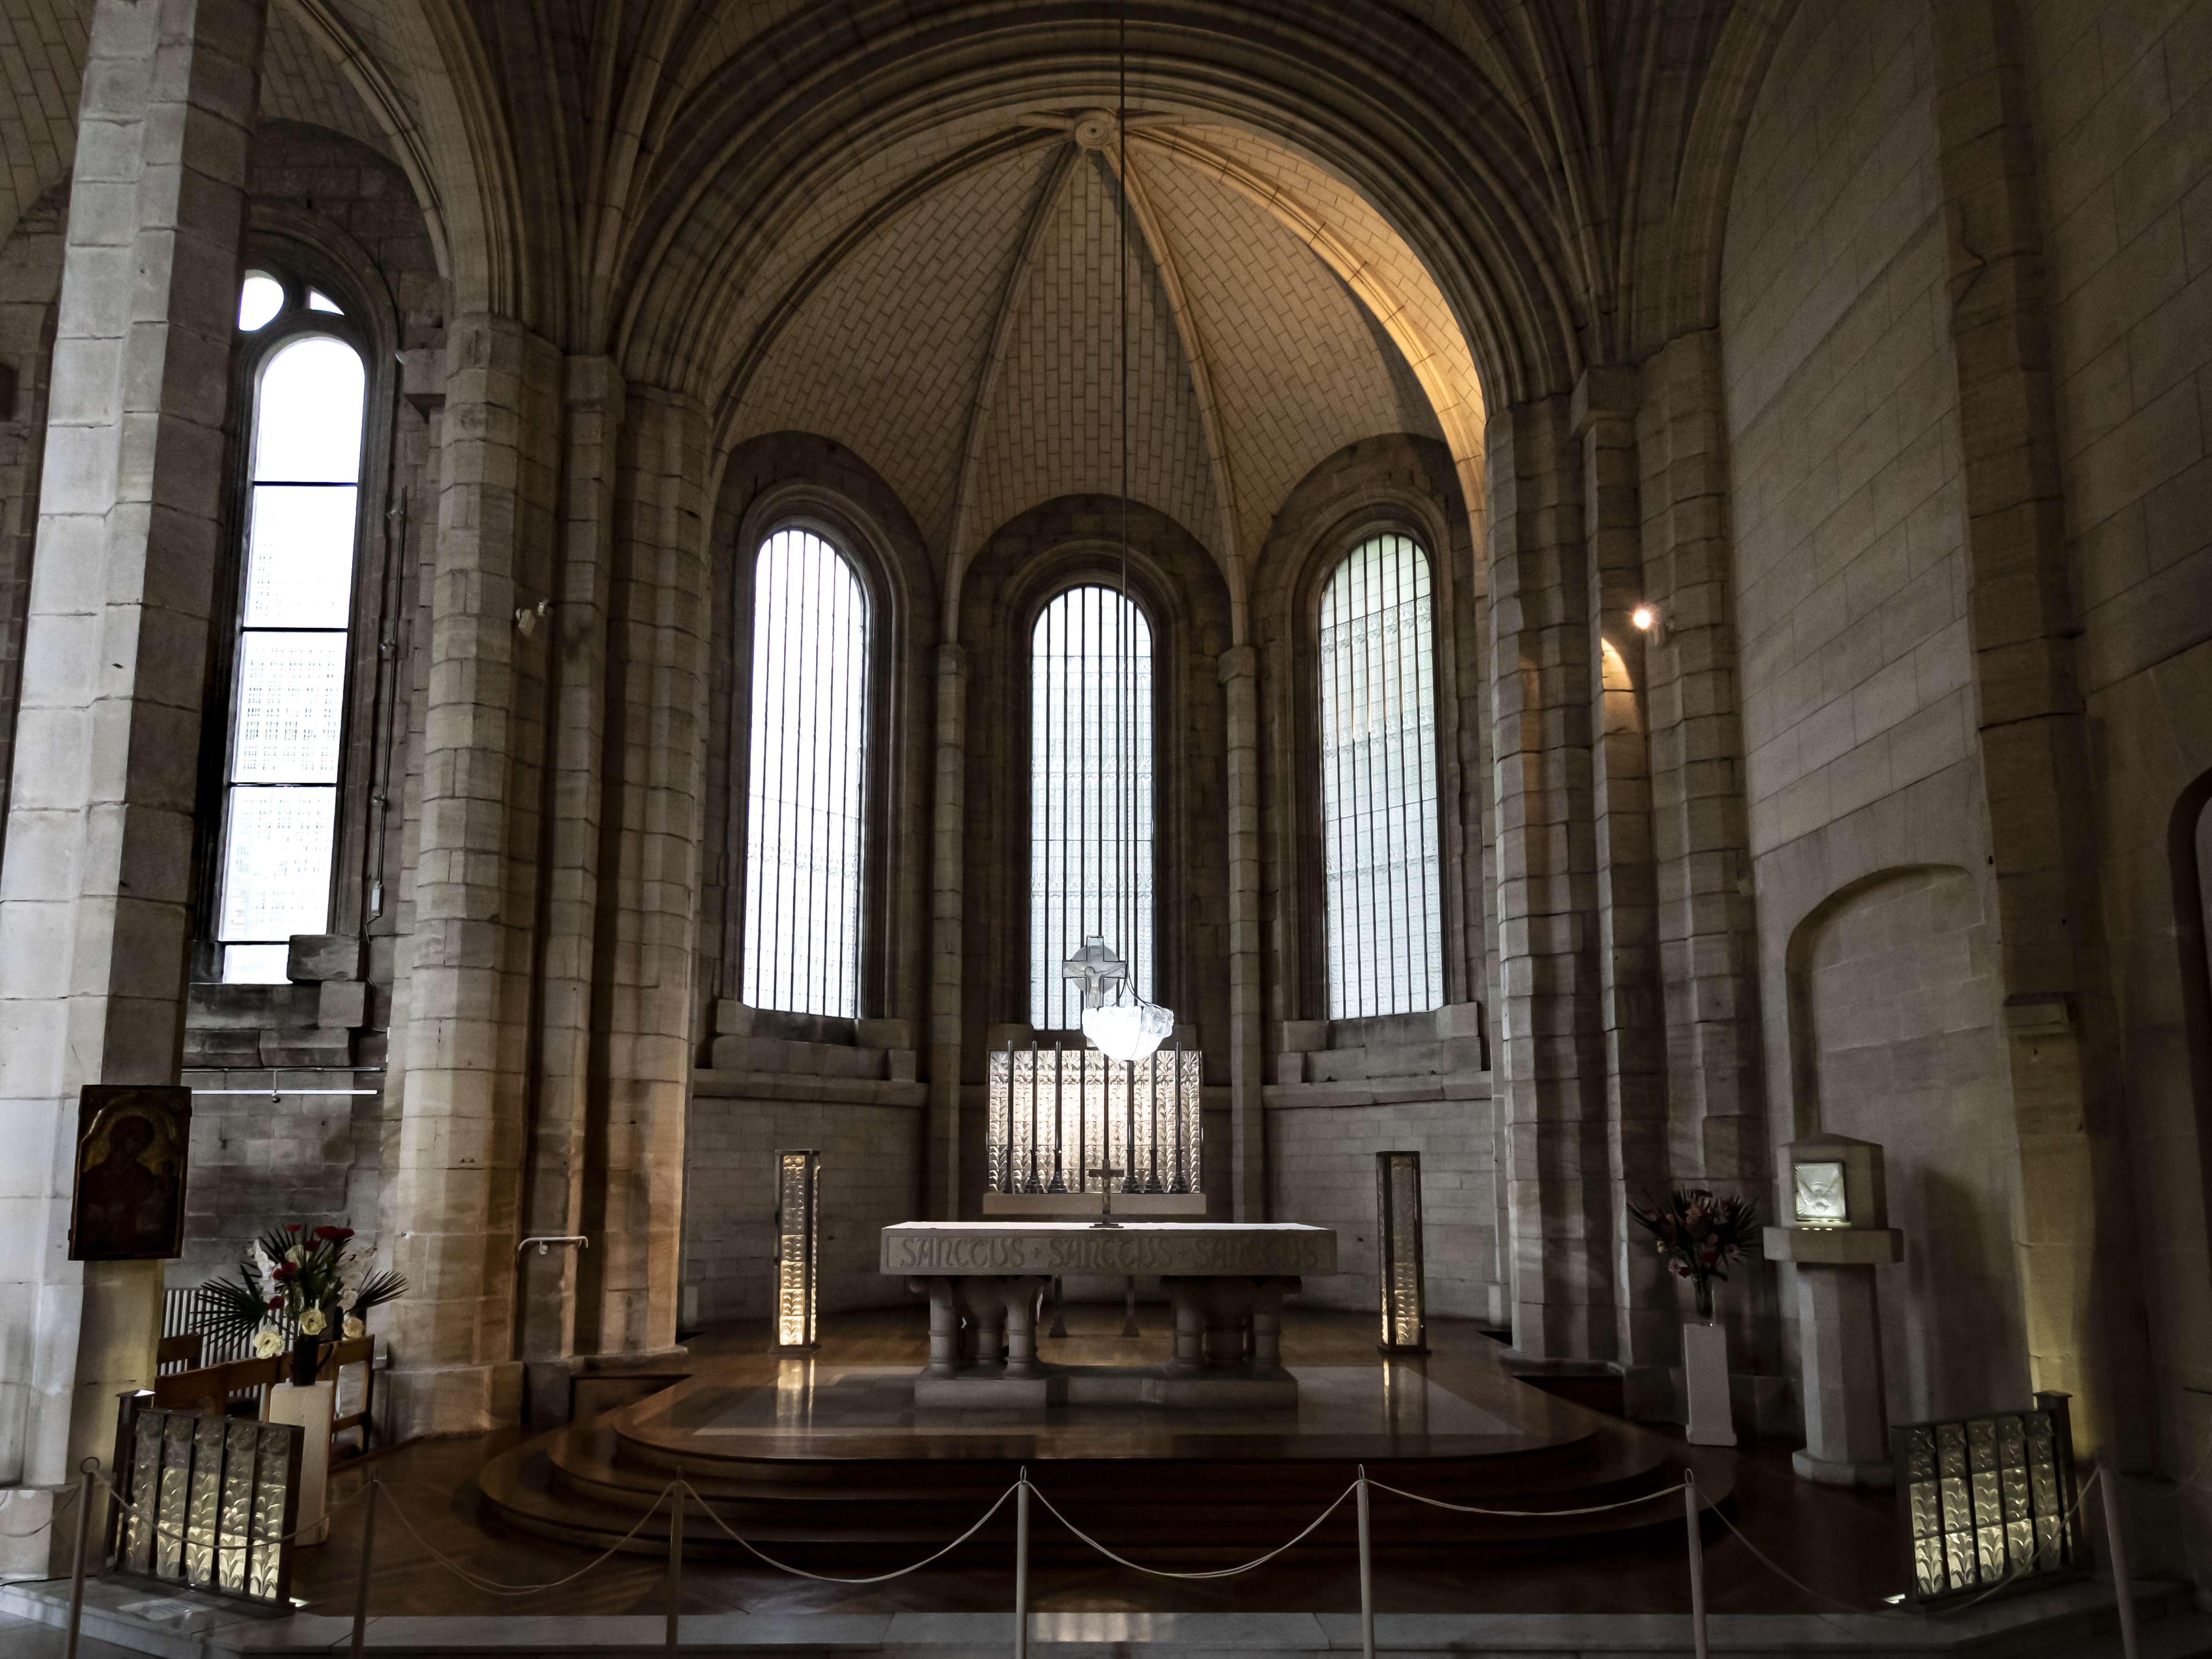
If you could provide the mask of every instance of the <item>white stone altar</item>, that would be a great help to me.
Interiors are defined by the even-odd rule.
[[[1126,1223],[1114,1226],[1003,1219],[978,1222],[913,1222],[883,1228],[879,1267],[931,1300],[930,1360],[915,1382],[919,1407],[1028,1407],[1087,1403],[1279,1409],[1296,1406],[1298,1385],[1279,1363],[1281,1299],[1307,1275],[1336,1272],[1334,1231],[1298,1224]],[[1051,1278],[1069,1275],[1158,1275],[1174,1305],[1173,1347],[1164,1363],[1141,1367],[1048,1365],[1036,1354],[1036,1310]]]

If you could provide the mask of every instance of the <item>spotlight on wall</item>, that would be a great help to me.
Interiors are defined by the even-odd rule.
[[[775,1346],[781,1349],[812,1349],[817,1346],[817,1328],[820,1154],[816,1150],[778,1150],[777,1154]]]
[[[1424,1265],[1419,1152],[1388,1151],[1376,1152],[1378,1277],[1382,1330],[1381,1350],[1387,1353],[1426,1353]]]
[[[1650,606],[1639,606],[1632,612],[1632,620],[1635,627],[1641,630],[1650,630],[1656,621],[1656,613]]]

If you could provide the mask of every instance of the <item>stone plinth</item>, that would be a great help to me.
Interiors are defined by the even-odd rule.
[[[880,1271],[901,1275],[931,1303],[931,1359],[915,1385],[919,1407],[1033,1407],[1091,1403],[1270,1409],[1294,1407],[1297,1385],[1279,1359],[1281,1302],[1305,1274],[1335,1272],[1334,1230],[1290,1224],[1229,1224],[1140,1223],[1107,1226],[1007,1220],[898,1224],[881,1231]],[[1048,1279],[1061,1274],[1126,1276],[1159,1275],[1176,1310],[1173,1352],[1158,1367],[1048,1366],[1036,1357],[1036,1315]]]
[[[1793,1455],[1793,1466],[1801,1478],[1825,1484],[1883,1488],[1894,1484],[1887,1428],[1875,1267],[1902,1260],[1901,1233],[1894,1228],[1764,1228],[1761,1250],[1767,1259],[1796,1263],[1806,1446]]]

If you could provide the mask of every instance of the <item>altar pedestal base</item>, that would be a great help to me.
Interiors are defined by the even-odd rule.
[[[268,1392],[268,1421],[300,1426],[303,1431],[296,1522],[296,1544],[302,1547],[323,1544],[329,1536],[326,1492],[336,1382],[325,1380],[305,1388],[289,1382],[276,1384]]]
[[[1687,1405],[1686,1437],[1691,1444],[1730,1446],[1737,1444],[1732,1425],[1725,1326],[1716,1322],[1686,1323],[1683,1328],[1685,1389]]]
[[[1042,1376],[1014,1378],[981,1368],[967,1369],[949,1378],[924,1374],[915,1379],[915,1405],[924,1409],[991,1409],[1021,1410],[1086,1405],[1141,1406],[1175,1410],[1249,1411],[1295,1409],[1298,1395],[1297,1382],[1287,1371],[1267,1377],[1245,1370],[1177,1376],[1165,1367],[1049,1367]]]
[[[1832,1229],[1767,1228],[1762,1251],[1770,1259],[1793,1261],[1796,1270],[1802,1387],[1807,1445],[1793,1455],[1793,1466],[1801,1478],[1824,1484],[1884,1488],[1894,1486],[1886,1417],[1875,1269],[1901,1258],[1901,1235],[1893,1228]]]

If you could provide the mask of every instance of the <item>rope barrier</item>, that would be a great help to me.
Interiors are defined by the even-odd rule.
[[[1253,1570],[1296,1546],[1321,1525],[1340,1505],[1358,1491],[1359,1482],[1355,1481],[1311,1522],[1289,1541],[1249,1563],[1232,1567],[1192,1572],[1178,1572],[1147,1567],[1120,1556],[1074,1526],[1032,1482],[1029,1487],[1044,1508],[1081,1541],[1117,1564],[1150,1576],[1179,1580],[1206,1580],[1229,1577]]]
[[[680,1483],[672,1481],[641,1516],[629,1532],[591,1562],[562,1578],[541,1584],[519,1586],[504,1584],[481,1577],[446,1556],[424,1539],[388,1487],[383,1489],[404,1526],[430,1556],[471,1586],[488,1594],[507,1595],[534,1595],[565,1586],[599,1566],[633,1539]],[[364,1486],[381,1486],[372,1480]]]
[[[988,1511],[961,1536],[921,1561],[890,1572],[872,1577],[848,1578],[812,1573],[773,1559],[735,1532],[687,1482],[683,1483],[685,1492],[700,1504],[702,1512],[733,1540],[764,1563],[790,1575],[820,1582],[854,1585],[874,1584],[902,1577],[931,1564],[971,1539],[1026,1482],[1025,1477],[1000,1494]]]
[[[1370,1478],[1368,1484],[1371,1488],[1434,1507],[1465,1513],[1504,1518],[1542,1518],[1580,1516],[1635,1507],[1653,1501],[1678,1495],[1682,1487],[1680,1483],[1635,1498],[1602,1504],[1578,1508],[1537,1510],[1504,1510],[1454,1504],[1399,1489]]]

